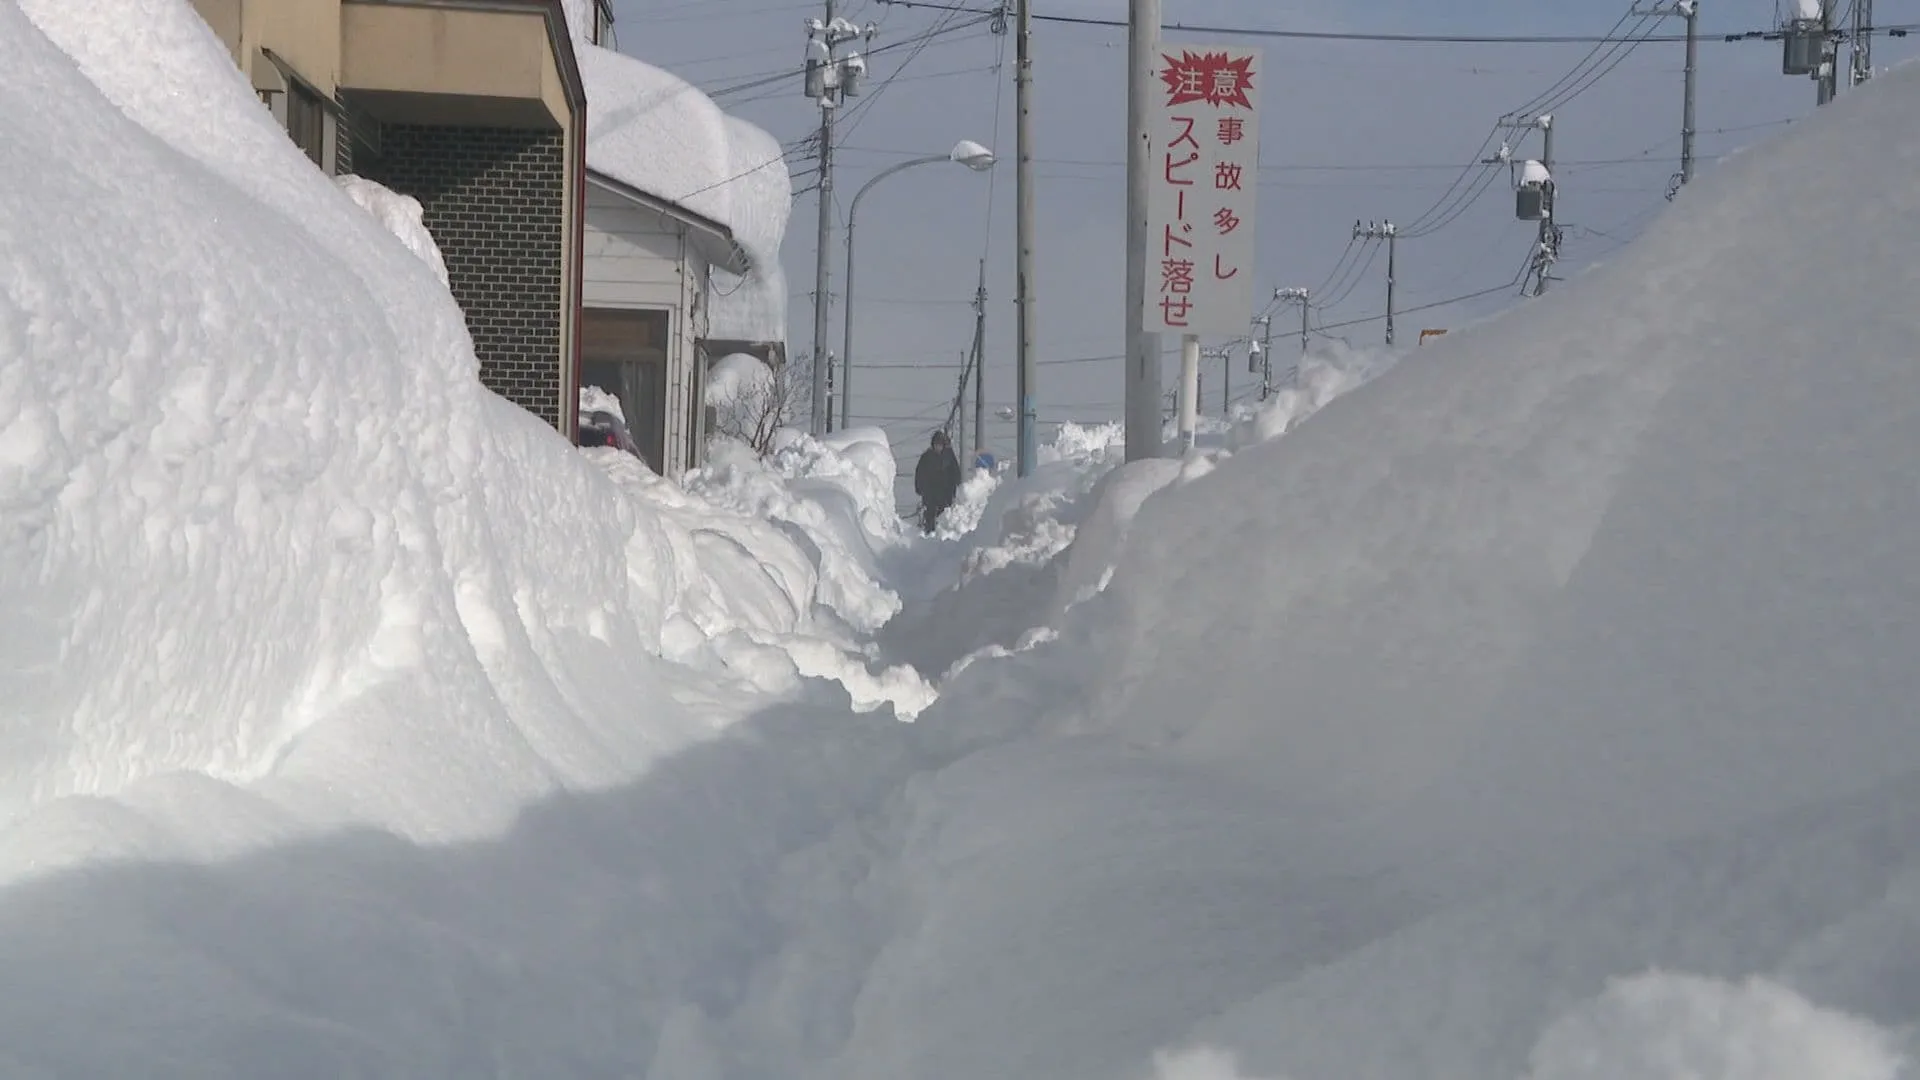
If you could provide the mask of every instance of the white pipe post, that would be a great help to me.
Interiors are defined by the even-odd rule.
[[[1187,334],[1182,336],[1182,355],[1181,378],[1179,389],[1179,434],[1183,452],[1191,451],[1196,444],[1200,358],[1200,344],[1198,335]]]

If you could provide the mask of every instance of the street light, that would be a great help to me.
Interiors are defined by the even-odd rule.
[[[841,425],[846,427],[850,414],[853,344],[854,310],[854,261],[855,221],[860,201],[871,188],[884,179],[908,169],[925,165],[950,162],[960,164],[978,173],[991,169],[996,161],[992,151],[978,143],[962,139],[945,155],[931,155],[902,162],[879,172],[857,191],[848,209],[846,232],[847,260],[843,342],[841,354]]]

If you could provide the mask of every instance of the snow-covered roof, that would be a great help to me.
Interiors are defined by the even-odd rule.
[[[589,168],[588,180],[593,186],[680,222],[688,231],[691,242],[712,267],[737,274],[748,274],[752,265],[745,252],[736,241],[732,230],[724,224],[680,205],[639,190]]]
[[[790,175],[779,142],[761,128],[724,112],[707,95],[678,76],[640,60],[584,42],[576,22],[576,48],[588,98],[588,165],[590,172],[724,225],[746,256],[747,273],[729,274],[725,262],[717,259],[712,300],[712,336],[761,342],[785,338],[785,281],[778,257],[792,203]],[[590,16],[592,0],[567,0],[580,11]]]
[[[762,128],[731,114],[725,120],[728,139],[730,220],[736,241],[747,254],[753,270],[743,278],[716,271],[709,307],[710,336],[717,339],[765,342],[786,340],[788,288],[780,254],[792,208],[791,177],[778,140]]]
[[[577,51],[589,102],[587,155],[589,168],[613,179],[731,226],[727,167],[730,161],[724,112],[704,93],[675,75],[634,58],[592,45],[579,43]]]

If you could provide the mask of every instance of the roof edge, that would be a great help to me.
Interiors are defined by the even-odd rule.
[[[737,275],[747,275],[753,268],[752,260],[738,242],[731,228],[725,224],[675,202],[643,191],[589,165],[587,177],[589,184],[673,218],[693,229],[708,235],[723,258],[714,258],[712,253],[708,253],[710,263]]]

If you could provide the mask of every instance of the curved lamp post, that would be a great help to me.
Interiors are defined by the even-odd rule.
[[[849,426],[854,316],[854,261],[855,221],[861,198],[879,182],[907,169],[925,165],[950,162],[963,165],[976,172],[992,169],[996,158],[990,149],[970,140],[960,140],[947,155],[931,155],[902,162],[879,172],[857,191],[849,206],[846,229],[846,302],[844,306],[843,345],[840,362],[840,427]]]

